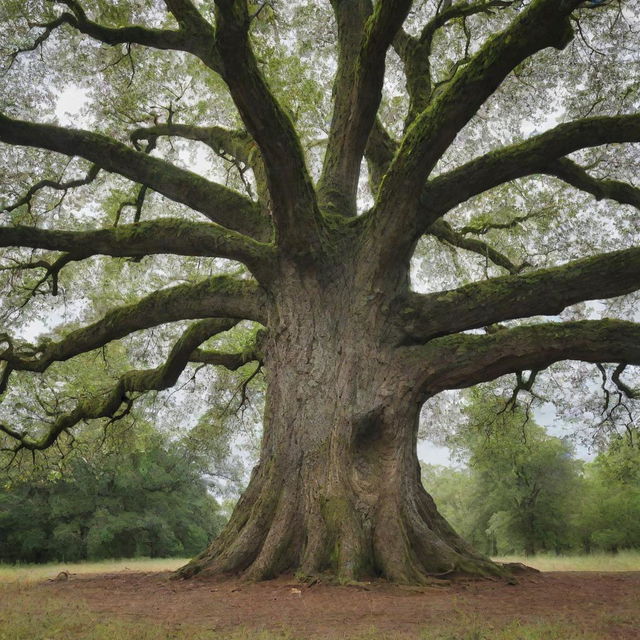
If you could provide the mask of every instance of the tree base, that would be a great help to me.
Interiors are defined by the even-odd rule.
[[[381,579],[397,584],[425,586],[458,577],[499,578],[511,576],[512,568],[495,562],[475,552],[453,530],[438,512],[433,501],[418,482],[403,483],[404,491],[390,493],[378,492],[373,501],[365,502],[366,493],[352,492],[350,496],[320,495],[321,486],[307,486],[304,494],[297,485],[278,483],[263,470],[258,469],[225,529],[209,548],[177,571],[176,578],[189,578],[196,575],[244,577],[248,580],[272,579],[282,574],[293,574],[302,581],[318,581],[345,584]],[[280,484],[280,496],[270,499],[277,484]],[[315,500],[303,502],[302,495],[313,496]]]

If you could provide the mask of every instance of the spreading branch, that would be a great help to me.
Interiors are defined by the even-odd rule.
[[[27,262],[18,262],[7,267],[0,267],[0,271],[11,271],[18,272],[26,270],[35,270],[44,269],[44,275],[32,286],[28,288],[29,294],[21,306],[24,307],[32,297],[41,292],[41,288],[47,281],[51,280],[50,292],[52,296],[57,296],[59,291],[58,280],[59,282],[59,275],[63,268],[72,262],[82,258],[77,258],[69,254],[64,254],[51,262],[44,259]],[[1,236],[1,227],[0,229],[0,238]]]
[[[611,378],[621,392],[629,399],[640,399],[640,389],[635,389],[627,385],[621,378],[621,377],[629,363],[625,362],[620,364],[619,364],[613,372]]]
[[[219,257],[242,261],[260,279],[268,279],[274,251],[270,245],[262,244],[240,234],[211,223],[198,223],[177,219],[162,219],[92,231],[70,231],[41,229],[25,226],[0,227],[0,247],[26,247],[67,252],[72,260],[79,260],[95,255],[106,255],[116,257],[142,257],[147,255],[168,254],[191,256]]]
[[[540,210],[534,210],[522,215],[513,217],[509,220],[505,222],[498,222],[484,221],[479,224],[472,223],[464,226],[456,230],[460,235],[484,235],[493,230],[509,230],[514,228],[529,220],[545,215],[548,212],[544,209]]]
[[[77,188],[89,184],[95,180],[100,170],[97,165],[93,165],[86,174],[85,177],[71,180],[64,182],[47,179],[40,180],[29,188],[25,195],[12,204],[5,207],[2,211],[9,213],[25,205],[31,212],[31,204],[34,197],[38,192],[46,188],[63,192],[63,197],[71,189]]]
[[[569,17],[573,8],[579,4],[579,0],[534,0],[506,29],[492,36],[430,103],[428,107],[418,116],[405,135],[378,194],[376,209],[376,236],[387,245],[390,241],[402,257],[412,252],[415,241],[428,225],[420,225],[420,199],[426,180],[438,161],[449,147],[458,133],[469,121],[488,97],[492,95],[512,70],[524,60],[547,47],[564,48],[573,36]],[[382,249],[380,253],[383,263],[389,258]]]
[[[114,139],[88,131],[64,128],[52,125],[15,120],[0,114],[0,141],[10,144],[41,148],[71,156],[80,156],[111,172],[117,173],[140,184],[144,184],[172,200],[179,202],[203,214],[211,220],[228,228],[261,240],[267,240],[271,237],[270,221],[261,214],[257,205],[235,191],[209,181],[195,173],[180,168],[166,161],[132,149]]]
[[[592,177],[583,167],[566,158],[549,163],[545,172],[557,178],[578,189],[591,194],[598,200],[609,199],[622,204],[627,204],[640,209],[640,188],[621,181],[608,179],[600,179]]]
[[[543,370],[559,360],[577,360],[595,363],[604,362],[622,362],[635,365],[640,365],[640,324],[619,320],[606,319],[561,323],[550,323],[522,326],[503,330],[487,335],[461,334],[438,338],[424,346],[408,348],[414,366],[422,371],[422,383],[427,393],[433,394],[445,389],[463,388],[494,379],[500,376],[525,370]]]
[[[196,7],[191,0],[165,0],[166,6],[182,28],[186,31],[196,32],[208,29],[210,26]]]
[[[255,282],[235,279],[227,276],[217,276],[195,284],[184,284],[157,291],[135,303],[109,311],[103,318],[92,324],[71,332],[59,341],[45,341],[36,346],[18,344],[4,334],[4,342],[9,346],[0,353],[0,361],[5,361],[12,369],[41,372],[45,370],[54,362],[67,360],[75,356],[92,350],[137,331],[180,320],[214,317],[225,317],[266,322],[267,304],[265,295]]]
[[[467,285],[454,290],[424,295],[411,292],[404,315],[405,330],[410,341],[426,341],[438,336],[484,327],[506,320],[542,315],[556,315],[569,306],[583,301],[610,298],[626,294],[640,289],[640,248],[632,248],[571,262],[559,267],[533,271],[523,275],[500,277]]]
[[[334,0],[332,4],[336,15],[338,30],[338,70],[334,86],[335,104],[319,190],[322,203],[332,213],[347,216],[355,216],[357,187],[361,161],[381,100],[385,69],[385,59],[387,51],[406,17],[412,3],[406,0],[390,0],[386,2],[377,2],[374,9],[368,0],[363,0],[355,3],[342,0]]]
[[[257,332],[251,343],[245,346],[242,351],[236,352],[230,352],[208,349],[195,349],[190,356],[190,362],[214,366],[221,366],[229,370],[234,371],[240,368],[249,362],[256,361],[261,365],[264,359],[263,347],[265,335],[264,330]]]
[[[99,396],[87,398],[79,402],[73,410],[58,416],[42,436],[35,438],[14,427],[0,423],[0,430],[17,441],[14,452],[24,449],[31,450],[43,450],[51,446],[63,432],[67,432],[81,421],[102,418],[112,418],[124,404],[129,410],[133,401],[132,395],[153,391],[160,391],[173,386],[188,363],[196,347],[214,335],[231,329],[238,321],[222,318],[215,318],[194,323],[173,346],[166,361],[159,367],[147,370],[134,370],[126,373],[109,389]]]
[[[430,58],[432,54],[434,37],[439,30],[457,20],[464,20],[471,16],[481,14],[491,14],[494,10],[507,8],[514,4],[514,0],[483,0],[469,4],[465,2],[457,2],[439,10],[425,25],[418,36],[411,36],[403,30],[399,31],[394,41],[394,47],[403,63],[405,73],[407,90],[410,102],[407,120],[407,125],[411,124],[415,119],[428,105],[434,95],[434,84],[432,76]],[[460,66],[468,61],[464,57],[451,73],[451,78]]]
[[[81,4],[76,0],[54,0],[58,4],[66,6],[70,11],[62,13],[54,22],[45,24],[34,24],[35,27],[44,28],[46,32],[65,23],[80,32],[96,40],[109,45],[128,44],[137,44],[162,50],[175,50],[189,52],[193,52],[193,44],[189,40],[189,32],[182,22],[180,30],[156,29],[135,25],[116,28],[105,26],[89,19]]]
[[[216,152],[223,152],[230,155],[247,164],[252,165],[255,157],[257,156],[255,142],[246,131],[232,130],[217,126],[205,127],[172,123],[167,123],[148,127],[142,127],[135,130],[130,134],[130,138],[135,147],[140,150],[140,140],[153,141],[162,136],[179,137],[204,143]]]
[[[205,127],[168,123],[149,127],[137,129],[130,134],[130,139],[136,148],[140,147],[140,140],[152,141],[161,136],[174,136],[203,143],[211,149],[219,156],[234,163],[241,174],[248,166],[252,171],[256,182],[258,198],[266,213],[270,208],[270,199],[268,190],[265,166],[260,152],[254,140],[246,131],[238,130],[232,130],[217,126]]]
[[[249,354],[242,352],[226,352],[211,350],[196,349],[190,356],[190,362],[216,366],[221,366],[229,370],[234,371],[257,358],[253,353]]]
[[[423,205],[421,226],[427,227],[437,218],[459,204],[474,196],[507,182],[536,173],[558,173],[562,179],[589,192],[597,188],[604,196],[633,204],[638,201],[634,188],[615,181],[597,181],[581,171],[576,164],[561,158],[580,149],[615,143],[640,142],[640,114],[627,115],[591,117],[559,125],[546,132],[519,143],[486,154],[434,179],[427,184],[421,199]]]
[[[429,228],[428,233],[442,242],[477,254],[498,266],[505,269],[512,274],[518,274],[527,264],[517,265],[506,256],[485,242],[474,238],[466,238],[463,233],[455,231],[445,220],[438,220]]]
[[[223,63],[223,76],[236,106],[248,131],[258,146],[264,161],[266,177],[271,198],[273,217],[278,228],[279,242],[283,247],[289,245],[299,251],[310,252],[320,238],[320,218],[316,203],[315,191],[305,163],[304,154],[293,124],[269,88],[259,68],[249,40],[249,30],[250,20],[246,0],[216,0],[216,46]]]

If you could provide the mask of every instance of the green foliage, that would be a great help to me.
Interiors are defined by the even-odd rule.
[[[462,470],[423,464],[423,480],[443,514],[459,533],[477,548],[491,555],[521,553],[580,551],[614,551],[640,547],[640,439],[633,430],[624,437],[614,437],[607,450],[599,454],[593,462],[584,464],[574,458],[572,448],[565,440],[550,436],[518,408],[501,412],[500,401],[487,399],[474,392],[466,413],[468,423],[452,437],[449,442],[469,467]]]
[[[615,552],[623,548],[636,548],[640,546],[640,449],[637,429],[624,436],[616,437],[607,450],[599,455],[594,462],[586,466],[583,482],[584,489],[583,498],[579,503],[573,520],[578,542],[586,552],[596,549]]]
[[[475,500],[483,507],[476,509],[477,518],[476,526],[485,533],[485,551],[492,553],[510,553],[520,550],[532,555],[537,550],[561,549],[567,535],[565,514],[578,479],[578,464],[572,457],[572,450],[566,441],[550,436],[519,409],[501,410],[500,401],[486,403],[476,393],[467,411],[469,419],[468,426],[458,435],[454,444],[468,456],[469,465],[473,471]]]
[[[0,491],[0,562],[45,562],[57,559],[68,561],[117,557],[159,557],[192,555],[204,548],[209,540],[216,535],[224,522],[217,503],[209,493],[197,466],[184,446],[153,436],[137,450],[108,454],[91,461],[77,455],[71,462],[65,473],[56,476],[7,481]]]

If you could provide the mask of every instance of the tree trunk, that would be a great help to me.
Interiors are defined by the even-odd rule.
[[[417,584],[429,582],[435,576],[456,574],[497,575],[505,570],[475,552],[448,525],[421,484],[416,447],[419,412],[424,399],[409,381],[392,349],[383,346],[384,318],[376,306],[348,298],[349,286],[333,292],[331,284],[304,281],[276,301],[278,331],[270,331],[266,353],[268,381],[261,459],[226,528],[207,550],[179,571],[184,578],[196,573],[241,574],[251,579],[268,579],[286,571],[309,577],[328,573],[340,580],[359,580],[365,577],[383,577],[395,582]]]

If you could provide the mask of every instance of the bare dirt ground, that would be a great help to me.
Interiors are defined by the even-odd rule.
[[[197,624],[212,631],[225,632],[242,627],[248,629],[293,629],[301,638],[345,638],[345,630],[355,633],[375,628],[385,638],[417,638],[425,628],[442,626],[450,623],[457,628],[478,623],[500,626],[515,620],[525,623],[570,622],[577,632],[589,632],[602,639],[633,640],[640,638],[640,572],[564,572],[529,574],[518,577],[517,585],[501,581],[460,581],[444,586],[414,589],[376,583],[353,586],[336,586],[319,583],[309,587],[287,578],[255,584],[230,580],[194,579],[187,581],[170,581],[170,574],[153,572],[74,576],[65,581],[42,583],[34,587],[49,595],[84,602],[92,611],[126,619],[147,620],[170,625]]]

